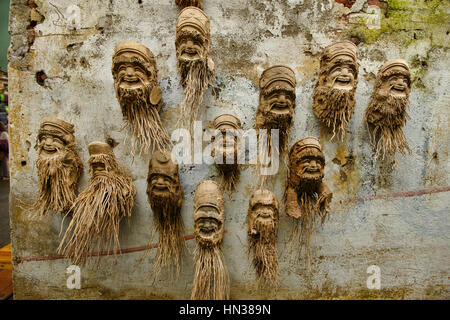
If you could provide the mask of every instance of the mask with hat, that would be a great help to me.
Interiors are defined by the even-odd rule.
[[[319,77],[314,90],[313,97],[313,110],[315,114],[323,124],[333,132],[333,137],[337,133],[342,140],[344,136],[355,107],[355,93],[357,85],[358,71],[358,49],[356,45],[350,41],[340,41],[327,46],[323,51],[320,60],[320,68]]]
[[[75,264],[85,264],[95,249],[112,250],[115,256],[120,251],[119,236],[119,225],[122,218],[131,216],[133,206],[136,195],[136,190],[132,180],[118,164],[110,144],[99,141],[89,143],[88,148],[90,156],[89,161],[91,175],[88,186],[76,199],[71,207],[72,219],[58,248],[58,252],[63,254]]]
[[[43,216],[50,210],[62,213],[67,211],[75,200],[75,196],[78,180],[83,170],[83,166],[80,158],[75,148],[76,144],[73,124],[54,117],[45,117],[41,123],[37,138],[37,142],[35,147],[38,152],[38,157],[36,161],[36,165],[39,179],[39,197],[33,207],[36,215]]]
[[[224,201],[219,186],[211,180],[209,180],[198,183],[194,197],[194,227],[196,239],[196,248],[194,253],[195,263],[195,271],[191,299],[196,300],[224,300],[229,299],[230,289],[230,279],[221,248],[224,234]]]
[[[238,159],[239,159],[241,150],[240,145],[241,141],[240,136],[240,131],[242,128],[240,120],[232,114],[223,114],[218,116],[214,119],[213,124],[215,130],[215,135],[214,144],[211,153],[212,156],[215,160],[216,168],[218,169],[221,179],[220,186],[226,191],[235,191],[235,189],[239,179],[239,168]]]
[[[209,87],[214,85],[215,73],[214,63],[210,55],[210,22],[204,11],[197,7],[189,6],[180,11],[178,18],[176,29],[176,38],[175,42],[177,61],[177,69],[180,76],[180,83],[184,89],[185,97],[181,105],[181,116],[177,125],[179,127],[187,125],[192,134],[194,123],[200,115],[200,109],[203,99],[203,95]]]
[[[112,62],[112,72],[117,99],[119,101],[124,119],[130,129],[133,140],[133,151],[135,146],[134,141],[137,140],[140,144],[140,152],[146,152],[153,144],[153,149],[161,150],[165,150],[170,143],[168,135],[162,126],[159,112],[163,104],[161,89],[158,84],[158,72],[154,55],[146,46],[135,42],[126,41],[120,43],[115,47]]]
[[[278,233],[279,215],[279,206],[277,198],[270,190],[264,189],[258,189],[252,195],[249,202],[247,228],[247,238],[249,246],[248,253],[252,252],[252,263],[257,275],[257,279],[259,287],[270,286],[277,284],[278,268],[277,237]]]
[[[291,245],[300,243],[300,248],[305,248],[308,261],[310,264],[310,238],[318,223],[323,223],[328,214],[328,208],[332,198],[332,194],[323,180],[324,174],[325,160],[319,140],[314,137],[307,137],[296,142],[291,148],[289,154],[289,169],[287,185],[285,190],[286,214],[296,220],[291,238]]]
[[[384,159],[386,155],[392,155],[398,151],[404,154],[411,152],[405,136],[403,132],[403,128],[408,118],[407,109],[409,105],[409,97],[411,85],[411,77],[408,65],[403,59],[395,59],[385,63],[379,70],[373,92],[367,109],[365,115],[365,120],[373,146],[376,151],[376,157]]]
[[[260,130],[258,130],[260,145],[265,147],[260,151],[264,159],[273,161],[274,157],[278,157],[280,153],[284,153],[288,147],[288,141],[290,133],[290,129],[293,123],[294,110],[296,105],[296,80],[294,71],[290,68],[286,66],[277,65],[264,70],[261,75],[259,84],[260,90],[258,108],[256,114],[256,129],[267,129],[267,135],[262,135]],[[279,144],[272,147],[272,129],[278,129],[278,141],[274,140]],[[266,179],[262,177],[263,181]]]
[[[157,275],[163,269],[173,269],[178,276],[181,269],[181,260],[184,254],[186,247],[184,236],[184,225],[181,213],[184,192],[183,192],[180,181],[178,165],[172,161],[170,152],[156,152],[154,152],[150,161],[147,182],[147,190],[148,200],[151,206],[153,212],[155,229],[159,236],[159,244],[156,260],[152,269],[152,274]]]

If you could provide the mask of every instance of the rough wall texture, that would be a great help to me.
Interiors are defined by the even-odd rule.
[[[330,219],[313,237],[314,260],[310,269],[285,248],[292,226],[285,214],[281,215],[279,236],[281,287],[278,291],[261,295],[255,292],[254,275],[247,257],[246,226],[248,200],[251,193],[254,174],[252,166],[244,166],[237,192],[225,200],[226,211],[224,253],[230,272],[232,284],[231,296],[236,299],[251,298],[342,298],[449,298],[450,235],[449,206],[450,176],[449,153],[449,23],[450,6],[447,1],[403,0],[382,1],[282,0],[276,1],[204,0],[205,10],[211,21],[212,49],[217,67],[216,94],[209,90],[205,96],[202,120],[204,127],[221,112],[233,112],[239,116],[245,129],[253,128],[258,100],[258,78],[263,69],[275,64],[286,64],[297,72],[297,104],[290,144],[307,135],[321,137],[327,162],[325,180],[334,193]],[[193,277],[193,254],[186,256],[180,281],[151,281],[147,278],[157,250],[139,250],[150,242],[152,215],[145,191],[149,155],[133,158],[123,140],[125,136],[120,108],[115,96],[110,68],[113,49],[119,41],[130,40],[143,43],[155,53],[160,73],[159,77],[165,103],[162,113],[163,122],[170,132],[174,129],[183,95],[176,69],[174,37],[178,10],[173,1],[162,0],[42,1],[12,0],[10,20],[11,45],[9,53],[11,165],[11,185],[10,208],[14,265],[15,299],[132,298],[189,298]],[[53,115],[75,124],[75,134],[83,162],[88,160],[87,146],[90,141],[112,139],[119,143],[114,151],[119,160],[130,171],[138,192],[133,217],[121,225],[121,248],[131,251],[118,257],[118,263],[111,268],[81,268],[81,290],[68,290],[66,269],[71,263],[56,256],[62,217],[53,214],[41,221],[30,221],[25,208],[36,198],[37,182],[35,140],[41,118]],[[395,58],[404,58],[412,68],[413,82],[408,121],[404,130],[414,154],[399,158],[399,169],[381,168],[374,160],[363,118],[379,67],[386,61]],[[329,142],[312,111],[312,91],[318,76],[319,57],[321,49],[337,39],[350,39],[358,43],[360,54],[359,82],[356,94],[357,104],[346,140],[342,143]],[[217,179],[217,172],[213,164],[181,167],[181,178],[185,196],[182,212],[188,235],[193,233],[192,202],[196,184],[205,179]],[[56,7],[63,13],[70,4],[79,5],[81,16],[80,28],[70,31]],[[366,289],[367,269],[372,264],[381,268],[381,290]],[[273,189],[280,200],[286,176],[285,168],[280,168]],[[86,187],[89,176],[86,170],[79,184],[80,191]],[[196,241],[188,240],[188,249],[193,252]]]

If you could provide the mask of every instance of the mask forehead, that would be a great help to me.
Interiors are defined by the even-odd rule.
[[[149,164],[149,168],[148,177],[154,174],[160,174],[168,176],[176,180],[179,178],[178,173],[178,165],[173,162],[169,153],[164,153],[157,150],[153,155],[151,159]]]

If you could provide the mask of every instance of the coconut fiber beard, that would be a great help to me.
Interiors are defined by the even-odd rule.
[[[153,266],[152,273],[157,276],[163,268],[174,269],[177,276],[179,275],[181,268],[181,262],[186,250],[186,246],[184,236],[184,225],[181,213],[183,198],[184,193],[182,189],[178,169],[178,165],[172,161],[170,153],[155,152],[152,156],[149,166],[147,191],[148,199],[154,215],[154,226],[159,235],[159,244],[156,261]]]
[[[90,157],[89,161],[91,177],[88,186],[77,198],[71,208],[72,219],[58,248],[58,252],[63,254],[75,264],[85,264],[87,259],[96,250],[111,251],[115,255],[120,252],[119,235],[119,225],[122,218],[131,216],[136,194],[135,186],[130,178],[117,163],[111,148],[108,144],[100,142],[94,142],[89,145]]]
[[[194,225],[196,240],[196,248],[194,253],[195,265],[195,272],[191,297],[192,300],[224,300],[229,299],[230,291],[230,279],[221,248],[224,234],[224,204],[223,197],[218,185],[214,182],[209,180],[198,183],[194,198]]]
[[[319,224],[323,224],[328,215],[329,209],[329,204],[332,198],[331,192],[323,181],[324,173],[325,159],[319,141],[313,137],[307,137],[295,143],[291,149],[289,154],[290,166],[287,185],[285,193],[286,207],[286,214],[294,219],[295,224],[289,241],[291,245],[300,244],[300,248],[299,255],[304,248],[307,260],[309,266],[311,260],[310,245],[311,236]]]
[[[256,273],[259,288],[276,287],[278,283],[278,254],[277,245],[279,217],[279,207],[278,202],[272,191],[259,189],[252,196],[249,203],[247,236],[249,247],[248,254],[252,253],[252,263]]]
[[[76,197],[77,186],[78,180],[83,170],[83,165],[79,156],[75,148],[76,144],[74,135],[73,125],[57,118],[49,117],[42,122],[38,135],[36,148],[38,151],[38,157],[36,164],[39,181],[38,179],[39,197],[33,207],[35,211],[35,215],[42,217],[50,210],[60,213],[66,213],[70,208]]]
[[[405,155],[407,152],[412,153],[403,131],[403,128],[408,118],[407,109],[409,104],[410,84],[410,75],[409,68],[405,61],[400,59],[396,60],[391,60],[381,67],[377,77],[373,93],[365,114],[365,121],[372,143],[376,152],[375,157],[384,159],[386,155],[394,155],[397,151]]]
[[[140,153],[147,152],[151,147],[153,152],[155,150],[164,151],[170,148],[171,142],[169,137],[162,124],[159,113],[163,103],[161,90],[157,82],[158,78],[158,72],[155,59],[153,53],[146,47],[141,44],[133,42],[121,42],[116,46],[113,61],[112,71],[117,98],[120,104],[123,116],[132,138],[132,153],[139,142],[140,148]]]

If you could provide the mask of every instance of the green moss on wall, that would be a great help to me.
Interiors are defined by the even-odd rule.
[[[450,27],[450,2],[438,0],[387,0],[387,8],[381,9],[381,21],[379,29],[369,29],[366,24],[364,18],[353,19],[345,33],[349,37],[357,37],[362,41],[369,44],[375,42],[381,35],[386,34],[394,35],[394,39],[397,38],[400,42],[409,41],[411,37],[410,32],[418,31],[422,30],[426,32],[426,37],[430,38],[433,46],[449,47],[448,34]]]

